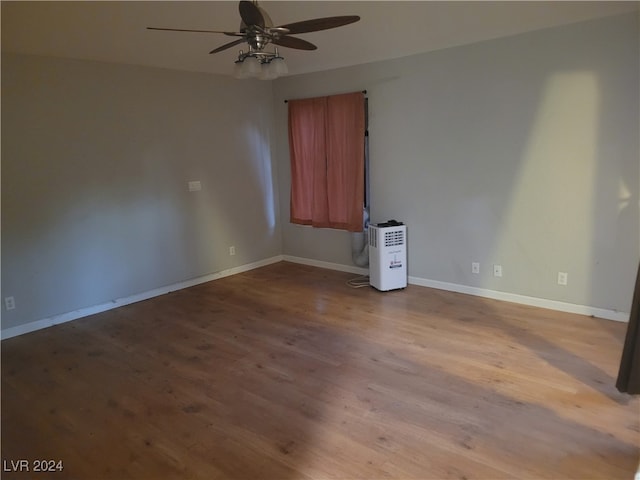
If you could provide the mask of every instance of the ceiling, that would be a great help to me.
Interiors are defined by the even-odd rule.
[[[281,53],[286,60],[292,75],[400,57],[555,26],[631,11],[638,11],[640,2],[537,2],[514,2],[452,1],[443,2],[409,1],[264,1],[259,3],[277,25],[320,17],[343,15],[360,15],[361,22],[335,29],[298,35],[318,46],[317,51],[301,51],[282,48]],[[239,46],[211,56],[207,52],[233,39],[220,34],[169,32],[145,30],[147,26],[195,29],[238,30],[240,21],[237,1],[147,1],[11,2],[3,1],[1,6],[2,50],[9,52],[64,57],[230,75]]]

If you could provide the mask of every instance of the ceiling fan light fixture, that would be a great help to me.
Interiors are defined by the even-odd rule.
[[[239,79],[243,79],[248,78],[244,66],[244,62],[240,60],[237,60],[234,65],[233,74],[234,78]]]
[[[247,77],[257,77],[261,72],[261,65],[260,60],[256,57],[251,56],[246,58],[243,62],[243,67]]]
[[[250,48],[248,52],[244,53],[241,49],[234,65],[234,77],[238,79],[255,78],[263,80],[272,80],[288,73],[288,68],[283,58],[279,54],[277,48],[272,52]]]
[[[274,67],[270,62],[268,63],[264,63],[258,76],[259,80],[272,80],[276,78],[277,78],[277,76],[274,69]]]
[[[274,70],[276,75],[276,78],[282,76],[287,75],[288,73],[288,68],[284,60],[284,58],[280,57],[275,57],[270,64]]]

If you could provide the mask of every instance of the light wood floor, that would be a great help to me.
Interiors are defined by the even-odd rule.
[[[11,470],[10,460],[62,459],[65,470],[53,475],[3,472],[3,478],[142,479],[363,479],[632,478],[637,465],[640,425],[638,399],[617,393],[614,386],[626,324],[506,303],[413,286],[401,291],[381,293],[370,288],[352,289],[344,283],[354,275],[287,263],[280,263],[2,342],[2,468]]]

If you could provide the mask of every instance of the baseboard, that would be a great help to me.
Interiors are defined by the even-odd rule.
[[[455,292],[504,301],[532,306],[565,312],[597,317],[605,319],[623,322],[628,322],[629,317],[629,313],[587,306],[552,300],[498,291],[488,289],[432,280],[410,276],[408,281],[412,284],[426,287]]]
[[[1,330],[0,339],[3,340],[74,320],[123,306],[152,298],[175,291],[187,288],[214,280],[244,272],[282,261],[284,256],[279,255],[273,257],[214,273],[198,277],[138,294],[114,300],[110,302],[73,311]]]
[[[131,296],[114,300],[110,302],[73,311],[1,330],[0,335],[0,340],[3,340],[106,311],[214,280],[244,272],[282,261],[287,261],[317,267],[363,275],[368,274],[368,269],[359,267],[286,255],[280,255],[232,268],[163,287]],[[516,303],[554,310],[585,315],[622,322],[627,322],[629,318],[629,313],[539,298],[469,286],[409,276],[408,283],[410,284]]]
[[[584,315],[622,322],[627,322],[629,318],[629,313],[557,301],[534,297],[457,284],[426,279],[409,275],[408,282],[410,284],[482,297],[554,310],[559,311]],[[359,274],[368,274],[368,269],[292,256],[284,255],[283,260],[307,265]]]
[[[283,255],[283,260],[295,263],[334,270],[363,275],[367,275],[369,272],[368,268],[364,268],[328,262],[293,256]]]

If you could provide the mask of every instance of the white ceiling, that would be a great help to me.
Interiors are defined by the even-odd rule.
[[[393,58],[626,12],[638,10],[640,2],[519,2],[448,1],[444,2],[406,1],[265,1],[260,3],[277,25],[319,17],[342,15],[360,15],[361,22],[331,30],[298,35],[318,46],[316,51],[281,50],[292,74],[323,70]],[[230,75],[239,46],[215,55],[209,55],[208,51],[234,39],[223,35],[213,34],[149,31],[146,26],[223,30],[237,30],[240,22],[237,1],[146,1],[12,2],[2,1],[2,51],[161,67],[173,69]]]

